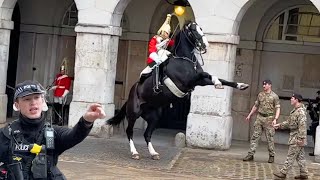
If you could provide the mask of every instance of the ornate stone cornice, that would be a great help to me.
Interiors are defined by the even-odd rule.
[[[14,29],[14,22],[12,21],[4,20],[0,20],[0,29],[5,29],[10,30]]]
[[[228,34],[211,34],[205,33],[205,35],[207,38],[209,42],[216,43],[222,43],[238,45],[240,41],[240,36],[236,35]]]
[[[92,24],[77,24],[77,26],[75,28],[75,32],[80,33],[100,34],[101,34],[117,36],[121,36],[122,34],[122,29],[121,27],[113,26],[108,26]]]

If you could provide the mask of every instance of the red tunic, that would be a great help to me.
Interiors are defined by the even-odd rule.
[[[152,63],[154,61],[150,56],[150,54],[154,52],[157,53],[158,49],[157,49],[156,45],[161,42],[159,39],[156,39],[160,37],[154,36],[153,36],[149,42],[148,55],[147,63],[148,65]],[[172,47],[174,44],[174,40],[171,39],[168,44],[168,47]]]
[[[66,75],[58,74],[56,77],[55,84],[56,88],[54,92],[54,96],[57,97],[62,97],[63,93],[64,95],[65,90],[70,90],[71,82],[71,78],[70,78]]]

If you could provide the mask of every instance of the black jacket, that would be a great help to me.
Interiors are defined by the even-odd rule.
[[[47,153],[51,156],[53,160],[52,165],[50,169],[51,174],[47,176],[49,180],[53,179],[56,180],[61,179],[65,179],[63,175],[56,166],[58,161],[58,156],[68,149],[74,146],[82,141],[87,137],[89,133],[92,128],[92,123],[87,122],[81,117],[79,121],[72,129],[65,127],[53,126],[55,133],[54,132],[55,138],[55,149]],[[31,144],[36,143],[38,137],[45,125],[45,119],[43,114],[40,119],[31,120],[27,118],[20,115],[19,119],[12,123],[19,123],[24,140]],[[10,155],[9,150],[10,142],[8,126],[0,129],[0,165],[3,163],[2,167],[6,167],[9,162]],[[26,156],[35,156],[30,153]],[[28,178],[24,176],[26,180],[27,179],[32,179],[32,177]]]

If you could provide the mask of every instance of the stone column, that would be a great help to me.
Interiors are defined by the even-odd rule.
[[[13,21],[1,20],[0,21],[0,124],[2,124],[6,122],[7,102],[7,95],[5,94],[6,86],[7,75],[8,61],[9,55],[10,35],[11,31],[14,27],[14,25]]]
[[[215,89],[214,86],[208,86],[204,87],[197,87],[193,93],[192,92],[191,107],[187,124],[186,135],[187,145],[202,148],[219,149],[224,150],[229,148],[231,144],[233,122],[231,114],[232,95],[233,89],[230,87],[224,87],[224,89]],[[233,80],[234,76],[235,61],[236,55],[236,46],[239,42],[239,37],[231,35],[212,35],[210,36],[206,35],[210,43],[208,48],[208,52],[203,56],[205,65],[203,66],[204,70],[214,76],[227,80]]]
[[[75,30],[77,34],[76,46],[75,69],[75,74],[73,94],[73,98],[70,105],[69,122],[69,127],[73,127],[77,123],[79,119],[85,112],[89,104],[94,103],[101,103],[107,115],[106,119],[113,117],[115,108],[114,101],[114,91],[116,71],[116,66],[118,47],[119,36],[121,36],[121,27],[105,26],[81,25],[82,24],[76,26]],[[92,132],[93,134],[100,133],[101,128],[105,123],[105,119],[101,120],[97,120],[94,125]]]

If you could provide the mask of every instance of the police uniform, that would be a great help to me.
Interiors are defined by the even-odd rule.
[[[30,170],[34,168],[33,161],[37,155],[30,151],[35,143],[42,146],[46,145],[46,138],[44,137],[45,129],[47,125],[45,121],[46,117],[44,112],[42,112],[41,117],[37,119],[29,119],[21,114],[20,114],[18,119],[14,121],[6,127],[0,129],[0,167],[5,173],[7,170],[8,179],[15,179],[14,176],[20,173],[9,171],[10,167],[14,167],[19,169],[20,166],[14,166],[21,163],[21,174],[25,180],[33,180],[36,173],[36,171]],[[61,153],[79,143],[87,137],[94,123],[87,122],[81,117],[79,121],[72,129],[65,127],[54,126],[54,149],[46,149],[45,154],[47,161],[47,169],[44,171],[47,172],[47,178],[41,178],[39,179],[58,180],[66,179],[57,167],[58,158]],[[29,94],[34,94],[36,93],[40,94],[44,93],[38,89],[31,89],[22,89],[21,93],[29,90]],[[19,88],[17,84],[16,93]]]
[[[270,93],[262,92],[259,93],[256,102],[255,100],[255,105],[258,109],[258,113],[254,125],[254,130],[251,139],[250,144],[250,148],[248,154],[248,155],[253,156],[255,152],[262,134],[263,130],[265,130],[266,138],[267,138],[269,155],[270,157],[274,157],[275,153],[274,141],[274,137],[275,131],[272,125],[272,123],[275,117],[275,112],[276,108],[280,108],[280,101],[278,95],[272,91]]]
[[[306,110],[305,106],[301,103],[298,107],[295,108],[291,111],[288,119],[280,124],[280,129],[289,129],[290,131],[290,135],[288,143],[289,144],[289,148],[286,161],[285,160],[284,166],[280,169],[280,173],[279,174],[275,173],[276,176],[280,177],[285,178],[288,172],[291,168],[293,166],[295,159],[300,169],[300,176],[299,176],[295,178],[304,179],[308,179],[308,171],[306,165],[306,163],[304,147],[307,143],[307,135],[306,120],[307,122],[306,114]],[[296,143],[300,141],[304,141],[304,145],[300,146]],[[302,96],[300,94],[298,98],[302,100]]]

